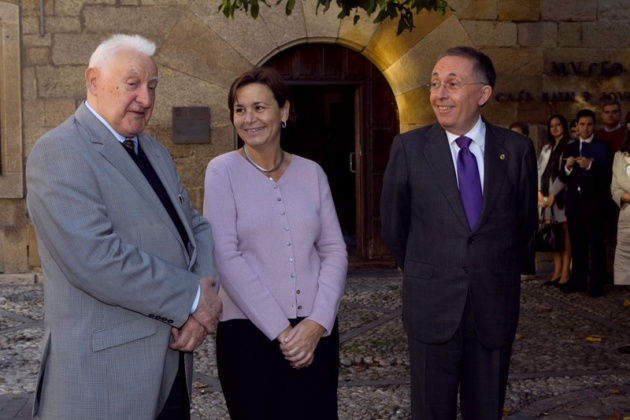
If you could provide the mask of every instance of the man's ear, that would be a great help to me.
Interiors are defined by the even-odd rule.
[[[492,87],[489,85],[484,85],[481,89],[481,96],[479,100],[479,106],[482,108],[489,99],[492,93]]]
[[[99,70],[95,68],[88,68],[85,72],[85,74],[86,86],[88,90],[92,95],[96,95],[97,89],[97,84],[98,78],[100,74]]]

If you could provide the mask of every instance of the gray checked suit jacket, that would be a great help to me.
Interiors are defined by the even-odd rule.
[[[28,210],[36,231],[44,275],[45,305],[45,333],[34,415],[51,420],[154,419],[166,400],[178,368],[178,353],[168,349],[171,338],[171,327],[181,327],[188,318],[201,276],[214,275],[213,244],[210,224],[194,210],[169,154],[161,144],[144,134],[139,135],[139,142],[167,191],[192,243],[187,250],[171,219],[146,179],[121,145],[103,124],[82,104],[73,116],[38,140],[29,156],[26,170]],[[187,354],[185,359],[189,392],[191,383],[192,355]]]
[[[403,320],[406,331],[411,338],[428,343],[443,343],[452,337],[461,321],[466,301],[469,296],[478,338],[488,348],[504,347],[513,340],[519,313],[520,279],[520,264],[525,247],[535,228],[537,217],[537,180],[535,152],[531,141],[521,135],[486,123],[484,159],[485,169],[482,212],[475,227],[469,227],[460,197],[454,165],[445,130],[437,124],[424,127],[400,135],[394,140],[384,179],[381,200],[382,237],[403,272]]]

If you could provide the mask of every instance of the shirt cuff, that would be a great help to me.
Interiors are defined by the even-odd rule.
[[[196,311],[200,298],[200,286],[198,286],[198,288],[196,296],[191,309],[190,312],[190,314],[194,313]]]

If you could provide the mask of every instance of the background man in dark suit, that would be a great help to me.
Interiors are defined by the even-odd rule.
[[[566,161],[564,169],[560,171],[558,176],[566,185],[566,213],[571,243],[572,261],[572,278],[564,287],[564,292],[588,291],[589,296],[598,297],[603,295],[606,272],[606,257],[604,221],[607,207],[611,200],[610,185],[611,179],[610,150],[607,144],[594,137],[595,113],[585,108],[577,113],[577,124],[579,139],[567,145],[562,156]],[[586,281],[590,272],[590,282]]]
[[[411,366],[412,419],[456,419],[457,395],[459,388],[462,417],[466,419],[501,419],[511,350],[519,314],[520,266],[524,249],[535,228],[537,179],[535,152],[531,141],[514,132],[490,125],[480,115],[480,109],[490,98],[496,78],[493,64],[487,56],[471,48],[459,47],[446,51],[437,62],[431,75],[430,100],[438,122],[397,136],[393,143],[384,181],[381,203],[383,238],[403,272],[403,322],[408,335]]]

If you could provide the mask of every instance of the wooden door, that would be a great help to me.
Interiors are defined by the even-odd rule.
[[[357,263],[375,261],[390,263],[391,259],[381,239],[379,206],[382,177],[388,158],[390,145],[399,128],[397,109],[394,96],[387,82],[375,66],[358,53],[338,45],[322,44],[305,44],[283,51],[264,64],[274,67],[281,73],[292,89],[297,121],[289,126],[283,136],[283,146],[286,150],[318,162],[327,174],[338,214],[351,259]]]

